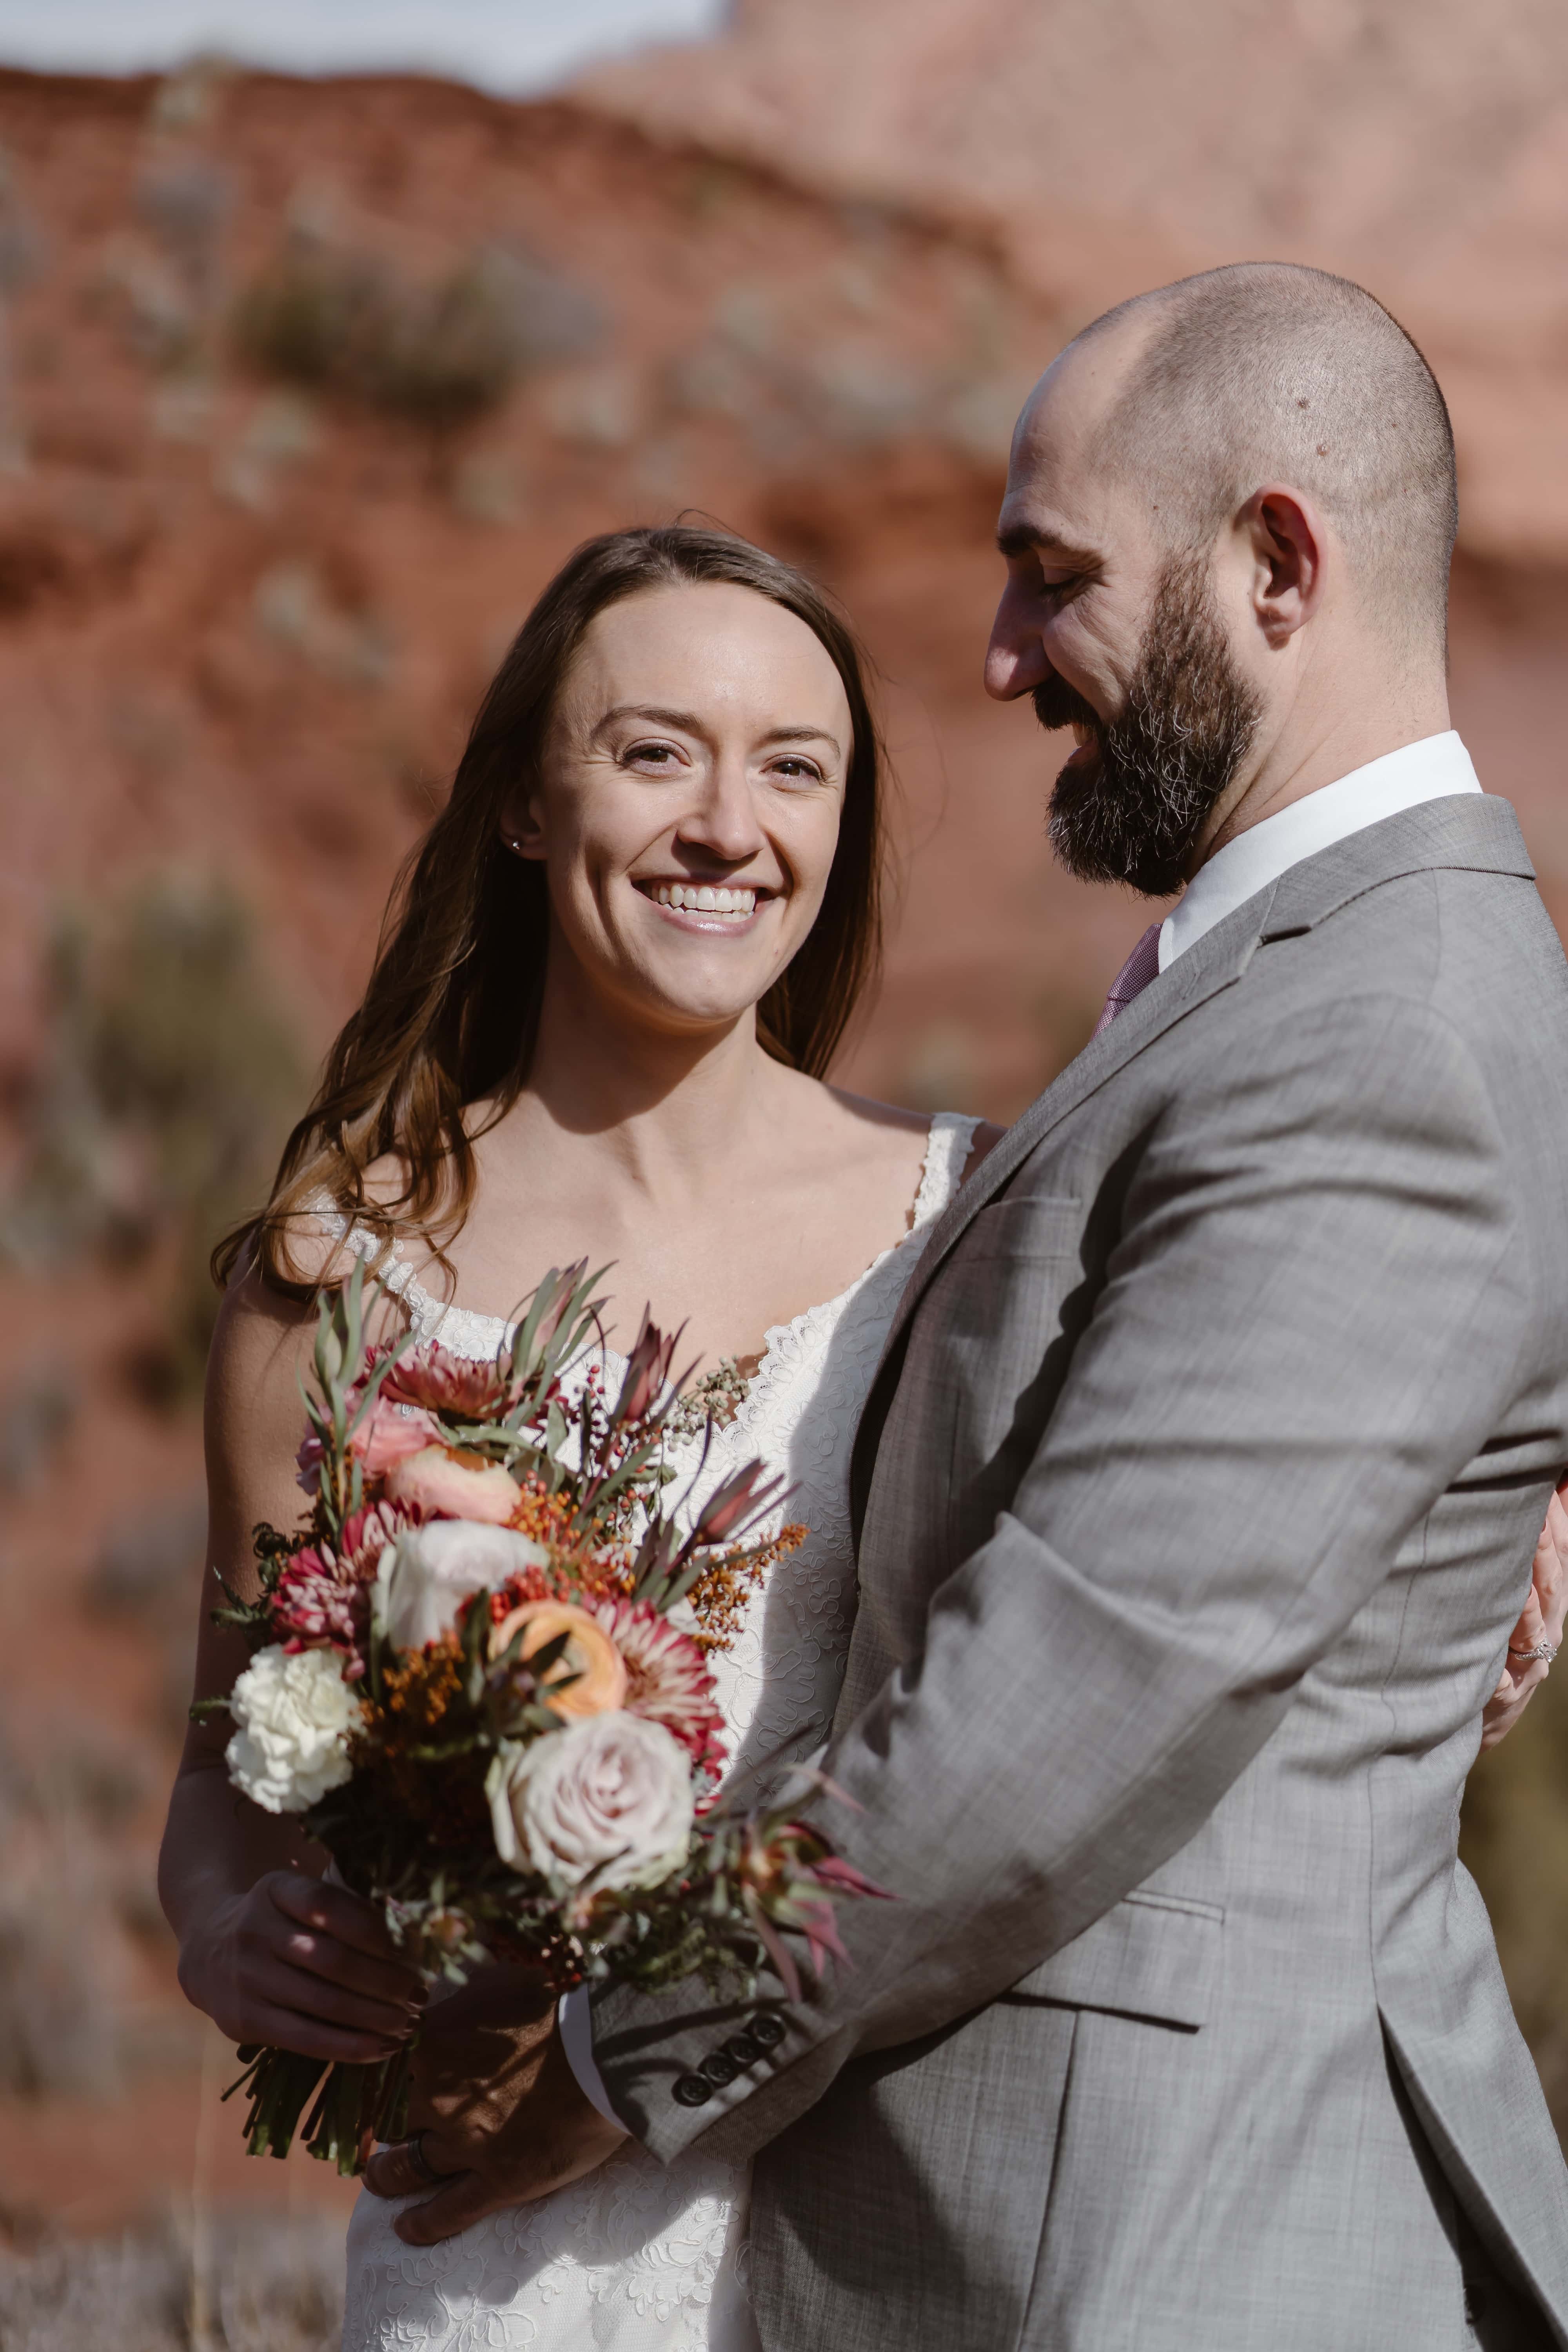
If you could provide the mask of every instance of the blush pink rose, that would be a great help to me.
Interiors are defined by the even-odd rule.
[[[439,1441],[439,1427],[428,1412],[404,1408],[379,1395],[351,1442],[367,1476],[384,1476],[399,1464]]]
[[[399,1462],[426,1448],[441,1436],[438,1424],[427,1412],[405,1409],[380,1395],[353,1435],[352,1447],[367,1476],[383,1476]],[[297,1483],[309,1496],[317,1494],[323,1450],[320,1438],[309,1430],[297,1453]]]
[[[509,1472],[475,1453],[441,1444],[427,1444],[395,1464],[386,1477],[387,1496],[430,1517],[504,1526],[513,1517],[521,1501],[521,1490]]]

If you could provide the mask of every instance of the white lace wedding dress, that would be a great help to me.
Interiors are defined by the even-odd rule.
[[[506,2210],[428,2250],[407,2247],[392,2230],[404,2203],[363,2192],[350,2222],[343,2352],[757,2352],[745,2269],[749,2168],[691,2154],[664,2168],[630,2140],[599,2171],[539,2202]],[[732,1420],[719,1429],[700,1486],[691,1486],[701,1443],[693,1439],[672,1455],[695,1501],[743,1460],[757,1456],[793,1484],[786,1514],[810,1531],[752,1597],[733,1644],[713,1659],[719,1698],[728,1723],[731,1773],[773,1757],[808,1754],[826,1738],[839,1686],[855,1600],[847,1469],[852,1436],[892,1317],[928,1228],[956,1191],[977,1121],[946,1113],[933,1118],[910,1230],[844,1293],[767,1333],[765,1351]],[[420,1334],[467,1358],[493,1358],[507,1328],[501,1321],[431,1297],[400,1260],[379,1270]],[[352,1234],[350,1243],[371,1255],[376,1243]],[[605,1349],[611,1381],[622,1361]]]

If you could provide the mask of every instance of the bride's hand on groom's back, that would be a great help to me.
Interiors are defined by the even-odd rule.
[[[266,2043],[328,2061],[371,2063],[393,2053],[419,2019],[425,1990],[418,1974],[397,1956],[376,1908],[347,1890],[296,1871],[269,1871],[217,1911],[182,1951],[179,1974],[187,1997],[212,2017],[225,2034],[238,2044]]]
[[[1554,1651],[1561,1646],[1568,1607],[1568,1507],[1564,1501],[1568,1480],[1552,1496],[1534,1557],[1531,1589],[1519,1622],[1510,1636],[1509,1654],[1500,1680],[1483,1714],[1482,1748],[1493,1747],[1511,1730],[1552,1668],[1550,1658],[1525,1654],[1546,1646]]]

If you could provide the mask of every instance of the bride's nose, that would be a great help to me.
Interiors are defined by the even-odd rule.
[[[695,798],[677,828],[677,839],[687,846],[703,850],[710,857],[727,865],[739,865],[765,846],[765,836],[759,823],[754,796],[743,760],[721,758],[708,768]]]

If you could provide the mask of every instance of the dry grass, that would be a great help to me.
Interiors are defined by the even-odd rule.
[[[233,2218],[197,2236],[176,2225],[112,2240],[54,2245],[24,2256],[0,2256],[0,2343],[6,2352],[337,2352],[342,2326],[343,2252],[342,2223]]]

